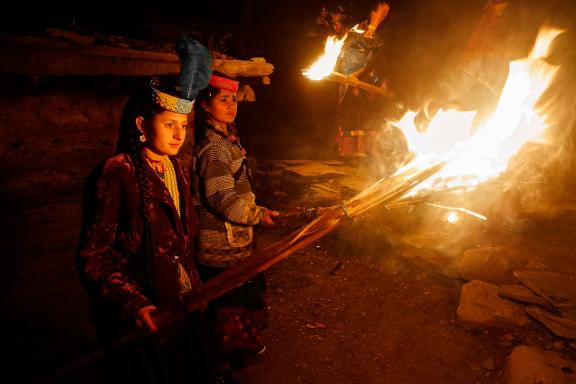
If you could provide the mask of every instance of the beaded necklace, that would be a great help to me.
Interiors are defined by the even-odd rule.
[[[151,159],[147,156],[145,156],[147,161],[158,177],[162,180],[168,191],[174,203],[178,216],[181,217],[180,202],[180,197],[178,187],[178,183],[174,166],[168,156],[163,156],[161,161]],[[178,262],[178,277],[180,288],[180,295],[188,294],[191,290],[192,285],[188,274],[181,263]]]
[[[178,183],[175,170],[173,165],[168,156],[163,156],[161,161],[153,160],[146,156],[147,161],[154,171],[158,177],[162,180],[168,191],[174,203],[176,209],[179,216],[181,216],[180,205],[180,198],[179,194]]]
[[[178,215],[181,216],[180,205],[180,198],[179,194],[178,183],[175,170],[173,165],[170,159],[166,155],[163,159],[163,165],[165,171],[163,181],[169,192],[172,198],[176,208]]]

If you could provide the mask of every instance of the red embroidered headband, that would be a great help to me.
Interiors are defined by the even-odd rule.
[[[216,75],[212,75],[209,81],[209,85],[216,88],[227,90],[233,92],[237,92],[239,83],[240,82],[229,79],[221,77]]]

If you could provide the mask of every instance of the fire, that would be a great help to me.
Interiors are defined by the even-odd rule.
[[[408,112],[400,121],[393,123],[404,132],[411,150],[417,157],[396,173],[412,167],[428,166],[436,162],[446,162],[446,167],[433,179],[421,184],[418,189],[432,189],[436,190],[459,187],[473,188],[479,184],[497,176],[505,171],[510,158],[516,154],[525,143],[535,140],[543,140],[543,132],[547,129],[546,119],[542,112],[536,110],[536,103],[552,81],[559,67],[548,64],[543,60],[548,54],[551,43],[563,31],[556,29],[542,29],[539,34],[530,55],[524,59],[511,62],[509,66],[509,75],[503,88],[495,112],[472,133],[472,122],[476,113],[451,110],[440,110],[430,124],[426,132],[419,133],[414,123],[415,112]]]
[[[356,25],[346,32],[344,36],[340,39],[336,36],[329,36],[326,41],[323,55],[307,69],[303,71],[303,75],[313,80],[321,80],[330,75],[335,67],[344,43],[347,37],[349,32],[360,33],[366,32],[358,28],[358,25]]]
[[[305,76],[313,80],[320,80],[329,75],[335,66],[339,55],[347,35],[346,35],[341,39],[339,39],[335,36],[328,37],[325,44],[324,54],[308,69],[302,72]]]

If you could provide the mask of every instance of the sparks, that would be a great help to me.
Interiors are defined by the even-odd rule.
[[[452,211],[451,213],[457,214],[453,211],[457,211],[477,218],[481,220],[486,221],[488,217],[485,216],[470,210],[460,207],[451,207],[433,203],[426,203],[427,205],[435,207]]]

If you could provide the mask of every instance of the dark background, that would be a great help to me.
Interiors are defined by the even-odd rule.
[[[313,62],[321,51],[323,38],[311,36],[314,21],[322,5],[332,9],[340,4],[351,17],[350,25],[365,19],[376,2],[363,0],[353,2],[316,0],[296,2],[280,1],[244,0],[239,1],[139,2],[88,2],[54,1],[32,6],[22,3],[15,4],[15,9],[2,15],[2,28],[7,32],[21,31],[42,33],[47,26],[95,35],[164,43],[168,45],[181,34],[193,36],[210,48],[240,59],[263,57],[275,66],[271,87],[264,87],[253,79],[243,79],[256,87],[258,103],[241,105],[238,122],[245,140],[259,156],[299,157],[304,156],[334,156],[333,145],[318,153],[317,149],[303,152],[306,146],[326,148],[326,141],[334,143],[335,106],[338,87],[333,83],[308,81],[300,72]],[[378,31],[383,43],[382,54],[384,71],[395,97],[382,104],[384,118],[397,118],[408,109],[418,110],[451,72],[458,71],[456,64],[487,0],[458,1],[454,0],[390,1],[391,12]],[[539,1],[538,0],[511,1],[507,13],[506,27],[501,39],[508,61],[525,56],[533,42],[539,27],[547,23],[564,28],[575,25],[576,13],[571,0]],[[561,45],[556,50],[559,62],[573,61],[570,42],[574,33],[570,31],[559,39]],[[309,143],[300,143],[297,139],[303,135]],[[255,128],[265,121],[266,130]],[[293,116],[289,124],[281,116]],[[290,150],[282,144],[290,140]],[[88,83],[87,90],[94,84]]]

